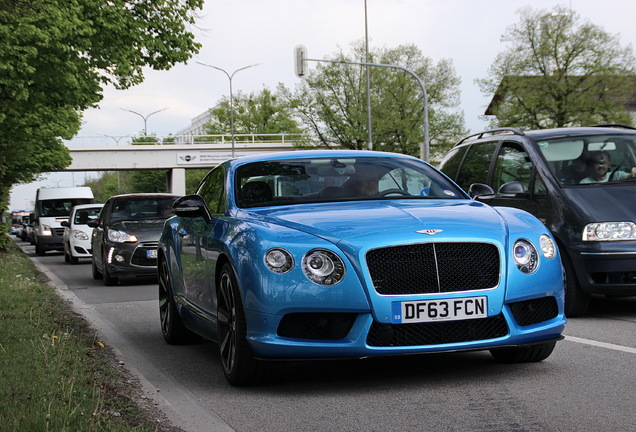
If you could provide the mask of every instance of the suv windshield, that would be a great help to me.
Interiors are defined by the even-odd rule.
[[[537,144],[547,161],[553,173],[560,183],[565,185],[584,184],[590,184],[606,182],[619,182],[636,177],[636,136],[628,135],[590,135],[539,141]]]
[[[237,203],[239,207],[250,207],[334,201],[343,201],[377,199],[465,199],[465,194],[433,168],[420,161],[403,158],[358,157],[360,158],[320,158],[258,162],[244,165],[237,168],[236,177]]]

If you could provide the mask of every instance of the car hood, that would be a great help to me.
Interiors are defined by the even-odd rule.
[[[413,242],[415,237],[425,239],[433,235],[446,241],[452,241],[456,239],[491,239],[503,243],[505,234],[503,219],[494,208],[475,201],[463,200],[392,200],[390,201],[372,201],[329,203],[271,208],[252,212],[253,216],[261,221],[284,226],[312,234],[332,242],[365,243],[370,247],[386,244],[388,235],[392,244]]]
[[[110,225],[109,229],[122,231],[136,236],[139,241],[158,241],[162,231],[165,220],[161,219],[147,219],[149,220],[144,220],[113,222]]]
[[[598,221],[636,221],[636,200],[633,199],[636,192],[636,183],[632,182],[621,184],[598,184],[564,188],[564,192],[569,198],[580,210],[579,215],[580,213],[587,222]]]

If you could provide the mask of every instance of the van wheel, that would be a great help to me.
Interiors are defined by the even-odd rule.
[[[46,252],[42,246],[36,241],[35,246],[35,250],[37,255],[40,256],[44,256]]]
[[[587,312],[590,302],[590,294],[583,291],[579,284],[572,264],[569,257],[566,253],[562,253],[562,262],[564,270],[565,286],[565,315],[568,317],[574,317],[583,315]],[[562,247],[560,251],[564,251]]]

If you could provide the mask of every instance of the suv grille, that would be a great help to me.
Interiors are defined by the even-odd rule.
[[[453,292],[487,289],[497,286],[499,279],[500,260],[498,250],[495,245],[484,243],[427,243],[376,249],[368,252],[366,258],[372,280],[376,291],[384,295],[398,295]]]

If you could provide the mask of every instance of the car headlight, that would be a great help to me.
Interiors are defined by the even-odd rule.
[[[125,232],[116,230],[108,230],[108,240],[112,242],[119,243],[131,242],[133,243],[138,241],[135,235],[129,234]]]
[[[265,255],[265,262],[268,268],[273,272],[281,274],[286,273],[292,269],[294,262],[292,257],[290,253],[283,249],[277,248],[273,248],[268,251]]]
[[[525,240],[517,240],[514,245],[513,250],[513,255],[516,266],[522,272],[528,274],[534,273],[538,267],[538,254],[536,248],[529,242]]]
[[[321,249],[317,249],[309,252],[303,257],[302,264],[303,271],[310,280],[318,284],[327,286],[337,284],[344,278],[345,270],[344,262],[334,253],[330,251]]]
[[[599,223],[592,223],[585,226],[583,230],[582,237],[582,241],[609,241],[632,240],[636,240],[636,224],[632,222],[601,222]]]
[[[89,240],[89,236],[83,231],[79,230],[74,230],[73,233],[73,237],[79,240]]]
[[[51,236],[52,234],[50,226],[46,225],[41,225],[41,235],[44,236]]]
[[[540,247],[543,254],[545,258],[552,259],[556,254],[556,248],[554,243],[552,239],[547,235],[544,234],[540,236]]]

